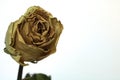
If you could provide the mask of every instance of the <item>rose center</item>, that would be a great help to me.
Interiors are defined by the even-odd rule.
[[[37,29],[38,27],[37,31],[40,35],[41,34],[46,30],[46,28],[43,24],[39,22],[37,25]]]

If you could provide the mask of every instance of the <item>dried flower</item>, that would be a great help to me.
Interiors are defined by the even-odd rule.
[[[29,8],[28,8],[27,12],[17,20],[14,22],[13,22],[10,24],[6,34],[5,45],[6,43],[6,49],[5,47],[4,51],[12,56],[12,58],[22,65],[28,65],[24,63],[24,61],[33,62],[34,62],[38,61],[48,56],[56,51],[56,47],[58,42],[58,40],[63,29],[63,26],[60,21],[59,21],[48,12],[41,8],[42,7],[37,6],[33,6]]]

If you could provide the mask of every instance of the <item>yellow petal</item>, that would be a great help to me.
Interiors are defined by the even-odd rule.
[[[61,33],[63,29],[63,26],[60,21],[59,21],[55,18],[51,18],[51,22],[55,29],[56,39],[55,47],[56,46],[57,46],[58,41]]]
[[[14,25],[12,22],[8,28],[6,35],[5,42],[6,46],[5,51],[8,52],[9,52],[9,54],[15,55],[15,50],[12,46],[14,45],[14,40],[15,34],[14,30],[15,32],[15,27],[13,27]]]
[[[25,62],[20,62],[21,56],[19,55],[15,56],[12,56],[13,59],[21,65],[23,66],[27,66],[28,64],[23,63]]]

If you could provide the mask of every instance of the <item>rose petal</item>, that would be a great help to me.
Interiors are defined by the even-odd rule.
[[[21,57],[22,55],[21,59],[24,61],[37,61],[37,59],[40,55],[41,59],[45,56],[47,55],[43,53],[45,53],[47,52],[42,49],[31,45],[28,45],[24,44],[18,40],[18,45],[17,43],[16,49],[20,51],[21,53]]]
[[[14,40],[15,34],[14,30],[16,30],[12,28],[14,28],[13,25],[15,24],[11,23],[8,28],[6,35],[5,41],[6,47],[4,50],[6,52],[10,54],[15,55],[15,50],[12,46],[14,45],[14,41],[16,40]],[[14,36],[13,37],[13,35],[14,35]]]
[[[61,33],[63,29],[63,26],[59,20],[58,22],[56,18],[51,18],[51,23],[55,29],[55,38],[54,36],[55,40],[54,39],[53,43],[51,43],[51,51],[52,49],[51,53],[54,53],[56,51],[56,47]]]
[[[28,9],[26,13],[25,12],[26,17],[28,14],[34,14],[32,13],[40,15],[41,16],[46,20],[49,20],[50,17],[52,17],[52,14],[51,14],[40,7],[38,6],[33,6],[29,8]]]

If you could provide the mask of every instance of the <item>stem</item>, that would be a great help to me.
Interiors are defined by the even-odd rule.
[[[23,66],[19,65],[19,68],[17,80],[22,80],[22,78]]]

